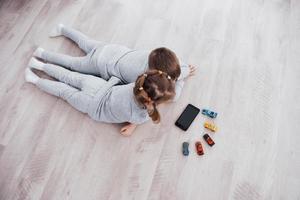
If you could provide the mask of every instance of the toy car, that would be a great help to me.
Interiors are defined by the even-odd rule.
[[[213,124],[208,122],[205,122],[204,125],[205,128],[210,130],[211,131],[216,132],[217,131],[217,127]]]
[[[215,143],[208,134],[204,134],[203,137],[205,141],[206,141],[209,146],[213,146]]]
[[[211,118],[216,118],[217,117],[217,113],[209,110],[207,109],[203,109],[202,112],[202,114],[207,116]]]
[[[200,141],[197,141],[195,144],[197,154],[201,156],[202,155],[204,155],[204,151],[202,145]]]
[[[187,142],[183,142],[182,147],[182,152],[184,156],[188,156],[189,155],[189,151],[188,146],[189,148],[189,143]]]

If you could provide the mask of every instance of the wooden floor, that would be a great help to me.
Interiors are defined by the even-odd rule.
[[[1,0],[0,5],[0,200],[30,199],[115,200],[173,199],[184,200],[200,199],[209,200],[269,200],[273,199],[292,200],[300,199],[300,11],[300,0],[294,0],[121,0]],[[161,46],[172,48],[184,61],[198,66],[197,75],[186,82],[182,96],[178,102],[160,107],[163,119],[160,125],[155,125],[150,122],[139,127],[132,137],[125,138],[118,133],[120,126],[95,122],[75,110],[63,101],[42,92],[32,85],[24,82],[24,70],[37,45],[54,51],[76,55],[82,54],[74,44],[62,37],[53,39],[48,38],[48,32],[59,22],[72,26],[99,40],[127,45],[133,48],[150,49]],[[211,135],[217,144],[212,149],[204,143],[205,155],[201,158],[194,153],[194,141],[202,139],[204,117],[199,115],[186,134],[174,126],[175,120],[189,102],[201,108],[207,107],[217,111],[219,115],[215,121],[221,131]],[[181,145],[184,140],[191,143],[191,153],[188,158],[181,155]]]

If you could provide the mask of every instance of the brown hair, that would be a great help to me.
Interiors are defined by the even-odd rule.
[[[161,103],[165,102],[171,99],[176,95],[174,90],[175,86],[174,82],[168,74],[159,70],[150,70],[145,73],[139,76],[135,82],[135,86],[133,90],[136,101],[141,105],[145,106],[147,110],[149,115],[154,123],[160,123],[160,115],[157,109],[157,105]]]
[[[149,69],[153,69],[160,70],[166,73],[171,76],[172,79],[175,80],[179,77],[181,72],[180,67],[179,61],[175,53],[169,49],[164,47],[159,48],[155,49],[150,53],[150,54],[148,58]]]

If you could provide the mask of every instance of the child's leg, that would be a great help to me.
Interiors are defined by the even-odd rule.
[[[43,71],[49,75],[57,79],[62,82],[69,84],[86,92],[92,95],[96,93],[103,85],[107,83],[107,81],[99,77],[94,76],[71,71],[64,68],[63,67],[51,64],[46,64],[37,60],[33,58],[29,63],[29,67],[37,69]],[[29,80],[31,80],[30,77]]]
[[[51,63],[59,65],[71,70],[83,73],[96,75],[99,74],[99,73],[96,66],[92,63],[89,56],[79,57],[74,57],[66,55],[47,51],[41,48],[39,48],[34,52],[34,56],[35,56],[44,60]]]
[[[82,33],[72,28],[66,27],[66,26],[62,24],[58,24],[50,34],[51,37],[54,37],[62,35],[70,39],[76,43],[85,53],[89,53],[91,50],[97,46],[98,46],[104,45],[104,43],[91,39]]]
[[[98,46],[102,46],[106,45],[102,42],[91,39],[87,37],[87,36],[80,32],[74,29],[64,26],[63,26],[61,30],[62,30],[62,35],[63,35],[68,38],[74,41],[85,53],[89,53],[92,49]]]
[[[83,74],[77,72],[73,72],[59,66],[51,64],[44,64],[44,66],[42,70],[48,74],[49,75],[59,80],[60,81],[73,86],[80,89],[85,92],[90,94],[93,95],[107,82],[103,79],[95,76]]]
[[[76,109],[84,113],[88,113],[88,106],[92,98],[91,96],[83,92],[79,91],[79,90],[68,85],[67,84],[56,81],[46,80],[48,79],[41,79],[41,78],[37,81],[36,85],[42,90],[48,93],[61,98],[65,100]]]
[[[50,64],[44,64],[43,71],[45,72],[52,77],[53,77],[59,80],[60,81],[75,87],[81,89],[82,89],[85,81],[91,76],[89,75],[81,74],[77,72],[73,72],[62,67],[56,65]],[[91,77],[93,77],[92,75]]]

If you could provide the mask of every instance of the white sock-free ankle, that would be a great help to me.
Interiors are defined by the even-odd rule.
[[[49,36],[50,37],[57,37],[62,35],[62,28],[65,26],[61,23],[59,24],[58,24],[50,31]]]
[[[45,50],[43,48],[39,47],[34,51],[33,55],[36,57],[41,58],[42,58],[42,54]]]
[[[26,68],[25,71],[25,78],[26,82],[30,82],[31,83],[36,84],[40,78],[34,73],[29,69],[31,68]]]
[[[35,58],[31,58],[28,64],[28,67],[37,69],[43,71],[44,69],[45,63],[44,63],[40,61]]]

